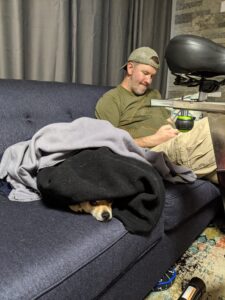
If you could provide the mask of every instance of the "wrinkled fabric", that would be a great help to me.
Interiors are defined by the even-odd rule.
[[[193,129],[187,132],[180,134],[174,138],[157,146],[152,148],[153,151],[163,151],[171,161],[179,165],[185,166],[191,169],[195,173],[198,178],[206,177],[216,173],[216,164],[214,150],[210,130],[209,125],[208,118],[204,118],[195,122]],[[219,181],[214,180],[215,184]]]
[[[63,162],[55,166],[42,169],[37,175],[37,184],[43,200],[49,205],[53,207],[68,207],[68,205],[76,204],[87,201],[106,200],[113,201],[113,216],[119,219],[124,225],[129,232],[140,234],[149,233],[157,223],[161,215],[164,206],[165,192],[163,181],[161,177],[155,169],[151,165],[132,158],[119,155],[111,151],[108,147],[86,149],[79,151]]]
[[[170,163],[166,156],[162,153],[153,152],[136,145],[132,137],[124,130],[113,127],[108,121],[92,119],[93,118],[82,117],[68,123],[56,123],[48,125],[42,128],[33,136],[31,140],[18,143],[7,148],[3,155],[0,165],[0,179],[6,178],[13,188],[9,195],[9,200],[20,201],[32,201],[41,199],[37,186],[36,176],[39,170],[43,168],[56,165],[72,155],[77,150],[90,148],[107,147],[117,154],[137,159],[148,164],[152,164],[164,179],[173,182],[192,182],[196,180],[196,177],[190,169]]]

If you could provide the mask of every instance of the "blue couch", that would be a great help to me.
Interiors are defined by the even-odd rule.
[[[81,300],[96,299],[126,299],[133,300],[144,299],[163,274],[170,268],[208,224],[217,214],[221,206],[220,192],[216,186],[204,180],[198,180],[191,184],[175,184],[165,183],[166,191],[166,197],[164,209],[159,221],[149,235],[145,236],[129,233],[118,219],[114,218],[109,222],[105,223],[99,222],[89,215],[82,215],[45,206],[42,201],[28,202],[14,202],[7,199],[6,194],[7,186],[1,182],[0,207],[0,268],[1,272],[0,289],[0,300],[29,299],[77,299]],[[56,122],[69,122],[79,117],[84,116],[94,117],[94,110],[97,99],[109,88],[71,83],[60,83],[16,80],[0,80],[0,151],[1,155],[8,146],[20,141],[30,139],[37,130],[48,124]]]

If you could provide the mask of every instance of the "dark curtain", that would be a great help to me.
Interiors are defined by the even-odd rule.
[[[170,36],[170,28],[172,5],[172,0],[0,0],[0,78],[25,79],[52,81],[72,82],[103,85],[117,85],[123,77],[123,73],[120,69],[133,49],[142,46],[150,46],[158,52],[161,60],[161,68],[153,84],[157,88],[164,94],[166,87],[167,68],[164,59],[164,51]]]

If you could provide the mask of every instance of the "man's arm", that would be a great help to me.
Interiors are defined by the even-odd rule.
[[[104,95],[98,101],[96,107],[95,114],[96,118],[106,120],[112,123],[115,127],[119,127],[120,113],[120,108],[119,108],[117,99],[116,99],[109,94],[111,93],[107,93]],[[174,137],[178,134],[178,130],[174,129],[173,127],[174,123],[170,117],[168,120],[167,118],[168,124],[163,126],[153,135],[134,139],[135,143],[141,147],[144,147],[151,148],[160,144]]]
[[[150,136],[143,137],[134,139],[135,142],[138,146],[146,148],[151,148],[169,140],[172,138],[173,138],[178,135],[179,131],[176,129],[174,129],[171,125],[162,125],[164,126],[160,127],[156,133]]]

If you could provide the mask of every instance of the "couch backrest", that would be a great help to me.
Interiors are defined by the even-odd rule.
[[[67,122],[83,116],[94,117],[95,104],[101,95],[107,91],[110,87],[104,87],[71,83],[45,82],[35,81],[13,80],[7,80],[1,79],[0,82],[0,156],[7,147],[15,143],[25,140],[30,139],[37,130],[48,124],[58,122]]]

